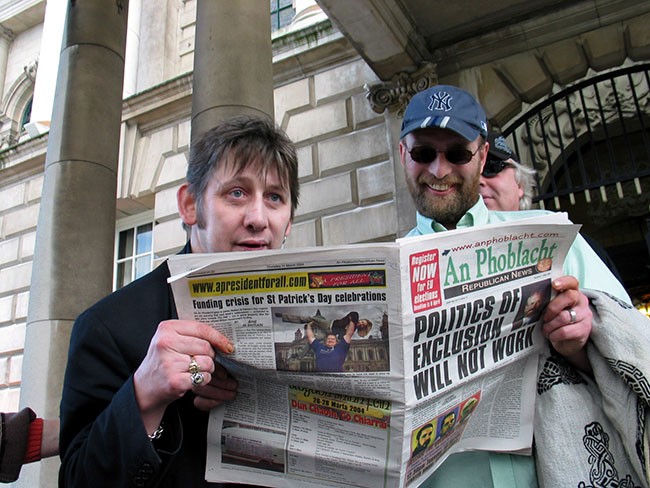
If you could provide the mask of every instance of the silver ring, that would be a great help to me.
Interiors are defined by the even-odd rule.
[[[200,368],[194,357],[195,356],[190,356],[191,360],[188,367],[188,370],[190,374],[194,374],[200,372]]]
[[[198,371],[197,372],[191,373],[191,378],[192,386],[196,387],[197,386],[201,385],[204,381],[204,375],[202,372]]]
[[[577,320],[577,315],[573,308],[568,309],[568,310],[570,317],[570,324],[575,323]]]

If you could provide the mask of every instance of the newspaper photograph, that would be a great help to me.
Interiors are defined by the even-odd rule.
[[[536,218],[400,240],[396,242],[256,252],[180,255],[170,258],[171,283],[179,318],[206,322],[228,337],[236,347],[234,353],[216,358],[239,382],[238,397],[210,412],[206,480],[213,482],[235,482],[282,486],[417,487],[453,452],[480,449],[530,455],[538,354],[544,343],[540,330],[541,313],[551,297],[551,280],[562,274],[563,261],[579,229],[563,213]]]

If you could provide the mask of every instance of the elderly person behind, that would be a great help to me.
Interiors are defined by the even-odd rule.
[[[479,191],[487,207],[491,210],[526,210],[531,208],[533,194],[535,171],[531,168],[526,167],[519,163],[519,159],[515,152],[508,146],[504,137],[494,132],[490,132],[488,136],[489,149],[487,159],[481,177]]]
[[[481,174],[479,191],[488,209],[504,211],[527,210],[531,208],[536,171],[520,164],[518,156],[510,147],[502,135],[492,131],[488,136],[489,149],[487,159]],[[585,239],[618,280],[622,282],[622,278],[614,262],[605,249],[600,243],[587,235],[582,234]]]

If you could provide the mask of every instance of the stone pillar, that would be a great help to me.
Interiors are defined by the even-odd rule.
[[[71,327],[78,314],[93,303],[110,292],[113,261],[115,206],[128,4],[128,0],[87,0],[80,2],[69,2],[60,60],[45,166],[43,189],[38,223],[30,293],[20,406],[31,406],[41,417],[58,417],[61,391]],[[57,487],[58,458],[52,458],[23,468],[19,485],[26,487]]]
[[[195,42],[192,104],[192,141],[219,122],[234,115],[246,114],[274,116],[271,31],[268,1],[198,0]]]
[[[295,31],[324,19],[327,17],[315,0],[294,0],[295,14],[294,18],[293,18],[289,27],[291,31]]]
[[[35,85],[30,122],[25,126],[29,134],[35,136],[48,131],[53,107],[55,91],[55,81],[59,67],[61,46],[68,0],[47,0],[39,57],[38,75]]]
[[[2,101],[4,94],[4,85],[6,73],[8,57],[9,47],[15,36],[11,30],[4,28],[0,23],[0,101]]]
[[[399,155],[399,136],[404,112],[412,97],[417,93],[437,84],[438,80],[435,65],[427,63],[413,73],[402,72],[394,75],[390,82],[381,83],[371,86],[366,86],[366,96],[373,110],[377,113],[384,113],[387,130],[387,137],[389,148],[394,167],[395,189],[395,200],[397,215],[397,231],[398,237],[404,236],[415,224],[416,209],[405,182],[404,174]]]
[[[129,0],[129,11],[127,31],[127,36],[124,75],[123,98],[127,98],[137,92],[137,80],[139,56],[140,36],[140,30],[142,14],[142,0]]]

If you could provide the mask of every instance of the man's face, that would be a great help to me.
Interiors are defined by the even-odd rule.
[[[487,152],[480,136],[476,140],[469,142],[451,130],[436,128],[428,128],[414,131],[406,136],[400,143],[400,155],[408,188],[420,214],[433,219],[450,229],[454,229],[458,221],[478,200],[480,174]],[[428,163],[418,163],[413,160],[409,152],[417,146],[429,146],[439,151],[435,160]],[[443,151],[457,148],[466,149],[475,154],[467,164],[453,164],[448,161]]]
[[[213,174],[206,188],[203,203],[204,226],[200,229],[195,219],[183,220],[192,226],[191,235],[192,252],[201,253],[258,250],[280,248],[290,229],[291,221],[291,201],[289,188],[282,185],[275,170],[271,168],[264,177],[257,171],[258,165],[252,164],[237,175],[231,164],[220,164]]]
[[[326,346],[331,348],[335,346],[337,343],[337,339],[335,335],[327,335],[326,339],[325,340],[325,344]]]
[[[428,445],[431,439],[433,432],[433,427],[431,426],[427,426],[429,427],[424,427],[420,432],[418,438],[418,444],[422,447]]]
[[[519,203],[522,196],[523,198],[523,190],[516,181],[515,176],[516,172],[512,166],[508,166],[492,177],[488,178],[481,176],[479,191],[484,200],[486,205],[490,210],[513,211],[519,210]],[[511,163],[511,159],[506,161]]]
[[[455,414],[454,413],[447,415],[443,420],[443,424],[441,428],[441,434],[445,434],[446,433],[452,428],[455,423]]]
[[[539,292],[535,292],[529,296],[527,300],[526,304],[524,308],[524,315],[529,316],[533,315],[537,309],[541,306],[542,302],[542,297]]]

